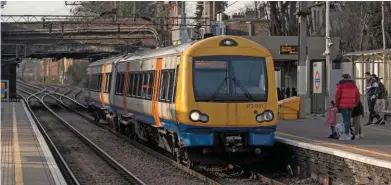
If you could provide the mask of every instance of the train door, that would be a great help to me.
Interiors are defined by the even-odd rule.
[[[162,66],[163,60],[162,58],[158,58],[156,61],[155,74],[153,89],[152,104],[152,113],[155,123],[157,127],[161,127],[162,125],[160,121],[159,110],[159,97],[162,91],[161,90],[160,85],[161,87],[162,71]]]
[[[176,73],[177,69],[176,65],[178,60],[176,56],[174,57],[168,57],[163,61],[164,67],[164,69],[162,69],[161,78],[160,90],[161,90],[159,94],[159,116],[164,119],[168,121],[174,121],[174,123],[176,119],[175,110],[175,103],[174,99],[176,78]]]
[[[100,100],[103,108],[106,108],[106,104],[110,104],[109,95],[111,75],[111,64],[104,64],[102,65],[101,80],[100,96]]]

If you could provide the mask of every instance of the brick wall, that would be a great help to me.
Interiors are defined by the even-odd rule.
[[[269,152],[267,161],[271,161],[268,165],[270,169],[287,169],[288,164],[292,170],[294,176],[298,177],[307,178],[311,177],[315,179],[320,183],[327,185],[331,184],[335,185],[344,184],[361,184],[376,185],[391,184],[391,169],[388,169],[376,166],[331,155],[297,147],[276,142],[274,147]]]
[[[248,21],[242,20],[236,20],[238,21],[233,20],[233,21],[226,22],[227,30],[227,35],[233,35],[244,36],[248,36],[249,34]],[[256,20],[258,21],[251,21],[254,27],[254,35],[252,36],[269,36],[269,30],[268,25],[266,21],[260,21]]]

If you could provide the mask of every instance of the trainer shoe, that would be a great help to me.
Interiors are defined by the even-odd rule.
[[[377,120],[378,121],[374,123],[377,125],[384,121],[384,120],[385,119],[381,118]]]
[[[367,126],[374,124],[373,122],[369,122],[364,125]]]
[[[362,134],[359,135],[361,139],[362,138],[365,136]]]

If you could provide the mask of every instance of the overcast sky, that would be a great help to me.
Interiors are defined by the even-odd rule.
[[[66,15],[70,14],[70,10],[73,6],[65,6],[65,1],[7,1],[7,5],[2,9],[2,14],[5,15],[62,15]],[[228,5],[235,3],[227,8],[226,13],[231,14],[236,12],[240,12],[246,9],[246,7],[253,7],[254,3],[250,1],[240,1],[233,3],[236,1],[228,1]],[[188,16],[192,16],[194,14],[196,3],[196,1],[188,1],[186,10]]]

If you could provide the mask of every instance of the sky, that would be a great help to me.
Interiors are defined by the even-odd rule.
[[[70,10],[73,6],[66,6],[64,1],[7,1],[7,3],[0,14],[5,15],[70,15]],[[228,5],[233,4],[227,8],[226,12],[230,15],[236,12],[240,12],[246,9],[246,7],[253,7],[255,4],[251,1],[238,1],[234,3],[236,1],[228,1]],[[196,1],[187,1],[186,6],[187,6],[186,11],[188,16],[193,16],[195,9],[196,5]]]

